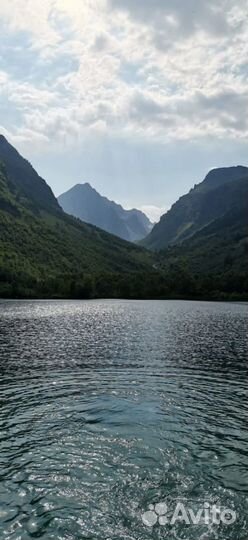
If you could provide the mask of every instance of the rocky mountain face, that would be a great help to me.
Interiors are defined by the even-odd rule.
[[[112,289],[119,292],[119,282],[123,280],[123,288],[129,279],[129,273],[142,272],[150,272],[152,265],[151,255],[143,249],[109,234],[104,231],[66,214],[60,207],[50,188],[31,166],[2,136],[0,142],[0,296],[15,297],[74,297],[89,297],[94,289],[96,279],[98,279],[97,290],[105,295],[104,285],[111,279],[103,276],[107,273],[114,276]]]
[[[143,245],[153,250],[160,250],[172,245],[180,244],[215,221],[221,218],[227,213],[238,207],[242,208],[244,193],[247,187],[248,172],[248,168],[240,166],[227,168],[215,169],[209,172],[205,179],[177,201],[167,213],[162,216],[159,223],[155,225],[153,229],[143,242]]]
[[[89,223],[130,242],[137,242],[146,236],[152,230],[152,224],[144,213],[136,209],[126,210],[120,205],[99,194],[88,182],[83,184],[77,184],[68,191],[58,197],[58,202],[65,212],[74,216],[85,222]]]
[[[29,200],[30,204],[33,204],[40,208],[46,209],[50,211],[59,211],[60,209],[57,201],[51,189],[47,184],[44,179],[42,179],[27,160],[23,158],[11,144],[7,140],[3,135],[0,135],[0,162],[3,162],[5,167],[6,172],[9,179],[16,188],[16,192],[20,194],[20,196],[24,196]]]

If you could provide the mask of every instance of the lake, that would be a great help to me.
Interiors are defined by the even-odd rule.
[[[247,540],[248,522],[248,402],[248,305],[231,303],[164,301],[0,301],[0,380],[1,396],[0,419],[1,472],[0,503],[0,539],[20,540],[32,538],[64,540],[99,539],[104,540],[189,539]],[[213,507],[219,514],[213,518]]]

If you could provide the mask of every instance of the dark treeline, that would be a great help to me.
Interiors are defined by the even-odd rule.
[[[184,268],[177,267],[170,272],[155,271],[150,273],[143,272],[125,273],[110,273],[112,272],[89,274],[66,274],[41,278],[20,274],[5,275],[3,270],[0,274],[0,297],[5,298],[53,298],[84,299],[107,298],[142,299],[168,299],[172,298],[221,300],[236,299],[248,299],[248,277],[246,273],[237,274],[230,271],[220,274],[193,275]]]

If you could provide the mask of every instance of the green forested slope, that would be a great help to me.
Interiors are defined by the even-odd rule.
[[[61,211],[51,212],[41,209],[22,194],[8,177],[5,169],[1,166],[0,173],[0,276],[1,280],[0,295],[27,295],[48,294],[69,295],[71,287],[75,287],[75,282],[79,281],[82,287],[86,276],[89,283],[89,274],[116,273],[129,273],[152,270],[152,257],[148,252],[108,234],[94,227],[85,224],[67,215]]]
[[[197,233],[191,238],[178,246],[168,248],[159,254],[160,262],[160,269],[169,276],[173,277],[172,288],[176,286],[176,281],[180,284],[177,288],[182,294],[210,298],[227,298],[233,295],[248,298],[248,188],[241,204],[235,206],[222,217],[216,220]]]
[[[4,140],[0,139],[0,155],[7,151],[7,161],[0,166],[0,297],[81,298],[107,297],[112,298],[203,298],[211,299],[248,298],[248,182],[246,178],[239,180],[230,179],[225,185],[219,181],[216,189],[204,186],[198,189],[214,194],[212,219],[204,226],[204,206],[199,211],[198,221],[203,224],[191,237],[178,245],[156,253],[149,252],[63,213],[50,189],[29,164]],[[215,211],[221,205],[221,216],[214,217]],[[10,160],[13,152],[14,165]]]
[[[155,250],[165,249],[167,246],[179,244],[199,231],[207,225],[221,217],[227,212],[231,210],[234,205],[242,202],[242,198],[248,182],[248,169],[240,166],[223,169],[217,169],[212,171],[208,174],[203,182],[195,186],[190,192],[179,199],[166,214],[162,216],[159,223],[155,225],[152,231],[142,243],[145,247]]]
[[[29,202],[29,206],[43,208],[53,212],[59,211],[60,207],[51,189],[47,184],[44,179],[42,179],[27,160],[23,158],[11,144],[7,140],[3,135],[0,135],[0,162],[3,162],[9,178],[21,197],[25,196]]]

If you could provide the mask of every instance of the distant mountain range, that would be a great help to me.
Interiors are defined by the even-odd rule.
[[[115,282],[112,286],[113,295],[117,294],[120,279],[119,275],[127,276],[131,273],[151,271],[153,262],[151,256],[146,250],[120,239],[64,213],[48,185],[36,172],[28,161],[23,158],[2,135],[0,141],[0,296],[19,297],[39,296],[86,297],[91,295],[93,275],[97,275],[99,282],[97,286],[102,295],[111,294],[106,292],[106,283],[110,282],[110,277],[102,278],[104,274],[115,275]]]
[[[144,213],[136,209],[126,210],[120,205],[99,194],[89,183],[85,183],[76,185],[63,194],[58,197],[58,202],[65,212],[86,222],[96,226],[110,233],[128,241],[136,242],[144,238],[151,230],[153,225]]]
[[[215,169],[209,172],[204,180],[179,199],[166,214],[163,215],[160,220],[154,227],[151,232],[144,240],[142,244],[149,249],[158,250],[166,249],[169,246],[180,244],[217,220],[222,218],[231,211],[236,208],[242,209],[247,197],[248,173],[248,168],[240,166],[235,167]]]
[[[48,185],[4,137],[0,135],[0,297],[23,298],[39,297],[44,298],[191,298],[226,299],[233,298],[248,299],[248,168],[239,166],[212,170],[204,180],[176,202],[142,242],[149,250],[126,241],[116,236],[127,234],[135,240],[150,225],[149,221],[139,210],[126,211],[120,206],[99,195],[89,184],[76,186],[71,191],[73,207],[81,211],[83,204],[85,209],[84,220],[94,219],[101,227],[112,228],[114,235],[64,212]]]

